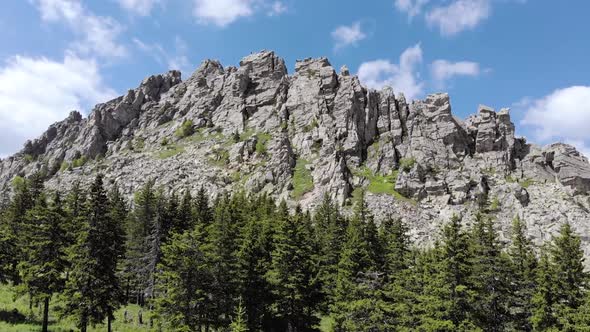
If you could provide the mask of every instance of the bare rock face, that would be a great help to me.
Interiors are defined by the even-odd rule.
[[[262,51],[244,57],[237,67],[223,67],[218,61],[206,60],[184,82],[178,71],[147,77],[138,87],[115,99],[96,106],[86,119],[74,111],[64,120],[51,125],[42,136],[26,143],[22,151],[0,162],[0,189],[9,194],[11,179],[41,171],[45,176],[48,189],[67,190],[76,180],[87,184],[98,171],[104,173],[108,183],[117,183],[129,196],[151,178],[165,190],[196,190],[203,186],[213,195],[244,189],[256,193],[262,192],[312,210],[326,193],[348,209],[355,191],[366,189],[368,202],[378,219],[395,214],[406,220],[417,240],[427,243],[437,236],[439,226],[454,214],[461,214],[468,223],[483,205],[495,215],[502,234],[508,234],[512,218],[517,215],[527,222],[530,236],[536,241],[546,240],[564,222],[569,222],[580,232],[590,232],[590,164],[574,147],[559,143],[544,147],[535,146],[516,136],[508,108],[497,111],[481,105],[476,114],[463,121],[453,116],[450,97],[444,93],[429,95],[423,100],[408,101],[402,94],[387,88],[377,91],[367,89],[345,66],[337,73],[326,58],[298,60],[293,75],[288,74],[284,60],[271,51]],[[585,253],[590,254],[590,239],[583,237]]]

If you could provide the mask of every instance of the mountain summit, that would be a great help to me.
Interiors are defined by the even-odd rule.
[[[427,242],[436,236],[439,225],[456,213],[470,221],[478,210],[485,209],[494,215],[505,235],[513,218],[518,215],[527,223],[529,235],[539,243],[550,238],[563,222],[568,222],[582,235],[590,232],[590,163],[573,146],[558,143],[541,148],[516,137],[508,108],[497,111],[481,105],[477,113],[462,121],[453,116],[448,94],[433,94],[422,100],[408,102],[403,95],[388,88],[378,91],[368,89],[344,67],[338,74],[326,58],[297,60],[294,75],[288,75],[284,61],[269,50],[244,57],[238,67],[223,67],[218,61],[207,60],[184,82],[179,71],[149,77],[125,95],[96,106],[86,119],[74,110],[64,121],[53,124],[41,137],[26,143],[22,151],[0,162],[0,189],[8,196],[12,179],[42,170],[49,189],[68,189],[76,180],[88,184],[97,172],[104,173],[106,182],[115,183],[129,196],[150,178],[165,190],[196,190],[202,186],[214,195],[239,190],[255,193],[264,192],[305,208],[313,208],[326,193],[344,206],[349,205],[361,190],[366,190],[366,200],[378,219],[391,214],[404,218],[416,239]],[[590,239],[582,236],[585,254],[590,255]]]

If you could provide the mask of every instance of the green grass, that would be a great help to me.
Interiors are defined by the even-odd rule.
[[[80,156],[82,157],[77,158],[72,161],[72,167],[75,168],[84,166],[86,164],[87,160],[85,156]]]
[[[416,162],[415,158],[401,158],[400,161],[399,169],[405,171],[405,172],[409,172],[413,167],[416,163]]]
[[[252,128],[247,128],[246,130],[242,132],[239,136],[240,141],[245,141],[249,139],[255,132],[256,131]]]
[[[176,136],[180,138],[184,138],[190,136],[194,133],[193,125],[193,121],[191,120],[184,120],[180,127],[176,129],[175,134]]]
[[[509,175],[505,177],[506,182],[511,183],[519,183],[521,186],[522,187],[526,189],[536,182],[534,180],[530,178],[518,179],[515,178],[510,175]]]
[[[256,148],[256,152],[261,155],[266,155],[267,151],[267,144],[270,139],[271,139],[271,135],[270,135],[266,133],[258,133],[257,135],[256,133],[257,141]]]
[[[304,159],[298,159],[296,163],[292,180],[293,188],[291,195],[294,199],[300,199],[305,193],[309,192],[314,189],[313,177],[312,176],[311,171],[305,167],[310,163]]]
[[[229,151],[223,148],[219,148],[215,150],[214,149],[214,154],[213,156],[208,158],[208,162],[212,165],[220,167],[226,167],[229,162]]]
[[[166,159],[174,156],[184,152],[185,150],[183,146],[169,145],[163,150],[158,152],[156,157],[159,159]]]
[[[528,178],[525,179],[524,179],[519,182],[522,187],[526,189],[527,188],[536,182],[532,179]]]
[[[415,205],[418,203],[411,199],[404,196],[395,190],[395,186],[398,174],[398,172],[394,171],[388,175],[383,175],[375,174],[368,168],[365,166],[358,169],[353,169],[352,172],[355,176],[366,178],[369,182],[369,183],[366,189],[369,192],[373,194],[385,194],[393,196],[397,200],[404,201]],[[358,195],[360,188],[355,188],[352,193],[354,202],[355,194]]]
[[[139,137],[135,139],[133,144],[132,147],[133,150],[138,152],[144,149],[145,147],[145,139],[141,137]]]
[[[29,302],[27,296],[16,296],[15,287],[4,284],[0,286],[0,331],[5,332],[19,332],[40,331],[42,314],[40,307],[34,305],[32,311],[29,310]],[[115,320],[112,325],[114,331],[128,332],[151,331],[157,330],[149,328],[149,322],[150,312],[144,308],[143,313],[143,325],[139,325],[137,319],[140,307],[136,305],[128,305],[116,311],[115,316]],[[69,317],[59,318],[56,308],[63,307],[62,299],[57,296],[54,296],[50,305],[49,331],[62,332],[78,330],[74,319]],[[106,331],[106,324],[100,324],[94,327],[89,326],[87,331],[91,332]],[[21,317],[15,322],[9,322],[5,319],[7,315]],[[123,320],[125,309],[128,313],[128,317],[132,317],[134,320],[126,323]],[[14,312],[18,313],[16,315],[12,314]]]

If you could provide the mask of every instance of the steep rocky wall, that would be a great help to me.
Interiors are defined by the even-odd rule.
[[[515,136],[508,109],[497,112],[482,105],[476,114],[462,121],[453,116],[448,94],[437,94],[409,103],[403,95],[386,88],[380,91],[368,90],[343,67],[338,74],[326,58],[297,60],[294,74],[288,75],[284,61],[272,52],[265,51],[246,56],[237,67],[224,67],[217,61],[207,60],[187,79],[182,81],[177,71],[149,77],[137,88],[118,98],[97,106],[85,120],[77,111],[52,126],[38,139],[28,142],[22,151],[0,162],[0,189],[8,193],[12,178],[41,170],[47,174],[47,187],[54,189],[66,189],[76,181],[88,182],[96,171],[104,172],[111,184],[117,182],[129,196],[150,178],[167,190],[194,190],[203,185],[213,194],[242,189],[252,192],[265,192],[312,209],[326,192],[344,206],[349,206],[357,191],[366,188],[369,202],[379,218],[393,214],[405,218],[412,227],[413,236],[426,242],[436,236],[439,225],[455,213],[462,214],[468,222],[481,205],[491,206],[504,235],[516,213],[528,223],[530,235],[537,241],[548,239],[561,223],[568,221],[582,234],[586,253],[590,255],[589,222],[590,164],[574,147],[559,143],[544,147],[534,146]],[[188,133],[179,128],[190,126]]]

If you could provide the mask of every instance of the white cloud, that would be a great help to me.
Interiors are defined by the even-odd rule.
[[[106,57],[121,57],[127,55],[127,49],[116,40],[124,28],[117,21],[110,17],[97,16],[85,9],[80,2],[72,0],[39,0],[35,2],[40,10],[42,19],[47,22],[58,23],[64,23],[68,25],[74,34],[79,35],[79,39],[73,43],[72,49],[79,53],[87,55],[91,54]]]
[[[438,27],[442,36],[453,36],[465,30],[473,29],[481,22],[489,17],[491,10],[490,0],[456,0],[447,5],[435,7],[426,14],[426,20],[429,25]]]
[[[252,16],[260,12],[264,12],[269,16],[277,16],[287,12],[288,8],[283,1],[277,0],[273,1],[269,0],[193,0],[194,6],[193,14],[197,19],[199,23],[205,25],[212,24],[220,27],[224,27],[238,20],[238,19]]]
[[[279,1],[274,1],[270,6],[268,13],[269,16],[278,16],[282,14],[287,12],[288,8],[287,7],[283,2]]]
[[[378,60],[361,63],[358,72],[358,76],[362,83],[370,88],[379,89],[390,85],[396,92],[403,92],[409,100],[416,98],[423,93],[423,83],[419,79],[418,67],[422,62],[422,50],[420,44],[418,44],[405,50],[400,57],[399,64],[392,63],[388,60]]]
[[[50,124],[65,118],[71,110],[88,110],[99,102],[104,102],[114,97],[116,93],[103,82],[96,61],[80,58],[72,54],[67,54],[62,62],[51,60],[43,57],[39,58],[32,58],[24,56],[16,56],[8,60],[0,69],[0,142],[0,153],[5,155],[13,153],[20,149],[25,141],[39,135],[46,130]]]
[[[336,49],[352,45],[356,46],[358,42],[366,38],[366,34],[362,31],[360,22],[355,22],[349,26],[340,26],[335,29],[331,34],[335,44]]]
[[[210,23],[222,27],[226,26],[240,18],[253,15],[255,11],[253,1],[249,0],[194,0],[195,2],[194,14],[202,24],[208,24]]]
[[[160,0],[116,0],[122,8],[134,14],[142,16],[149,16],[153,8],[156,4],[160,2]]]
[[[559,89],[548,95],[538,100],[525,99],[526,102],[520,102],[519,105],[526,105],[525,115],[521,123],[525,126],[532,128],[535,138],[542,143],[548,143],[555,140],[562,140],[570,143],[576,146],[590,157],[590,86],[573,86],[567,88]]]
[[[422,8],[431,0],[396,0],[395,2],[395,6],[399,11],[407,13],[410,19],[419,14],[422,12]]]
[[[174,52],[168,52],[160,43],[148,44],[136,38],[133,39],[134,44],[141,50],[153,58],[159,63],[167,66],[168,69],[180,70],[185,76],[189,75],[193,67],[187,55],[188,51],[188,44],[180,37],[176,35],[174,42]]]
[[[479,75],[481,71],[479,63],[467,61],[454,62],[450,62],[446,60],[437,60],[432,63],[431,67],[431,71],[432,77],[438,87],[444,87],[446,82],[456,76],[469,76],[474,77]]]

